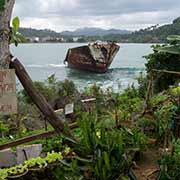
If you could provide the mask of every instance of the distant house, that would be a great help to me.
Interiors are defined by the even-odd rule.
[[[52,37],[49,36],[41,38],[41,42],[65,42],[64,38],[62,37]]]
[[[77,42],[80,38],[81,40],[81,37],[73,37],[73,42]]]
[[[32,43],[39,42],[40,40],[40,38],[38,37],[27,37],[27,40]]]
[[[39,37],[35,37],[34,42],[39,42],[40,40],[40,38]]]
[[[41,42],[46,42],[51,40],[51,37],[49,36],[45,37],[43,37],[41,38]]]
[[[49,36],[45,37],[27,37],[27,40],[32,43],[39,43],[54,42],[66,42],[66,40],[62,37],[54,37]]]
[[[63,37],[59,37],[55,39],[59,42],[65,42],[65,39]]]

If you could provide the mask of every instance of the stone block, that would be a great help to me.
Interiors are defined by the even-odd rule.
[[[30,159],[31,158],[35,158],[39,156],[40,156],[42,149],[42,144],[36,144],[32,145],[19,147],[17,147],[16,155],[17,153],[17,164],[21,164],[26,160]]]
[[[6,149],[1,151],[0,152],[0,168],[6,167],[10,167],[15,165],[17,164],[16,159],[16,153],[14,152],[10,149]]]

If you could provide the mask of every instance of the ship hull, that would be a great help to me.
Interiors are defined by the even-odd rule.
[[[68,67],[77,69],[95,72],[100,73],[105,73],[108,69],[113,60],[114,56],[115,56],[119,49],[119,46],[113,43],[109,44],[103,45],[96,44],[85,46],[78,47],[70,49],[68,51],[65,61],[66,62],[68,63]]]

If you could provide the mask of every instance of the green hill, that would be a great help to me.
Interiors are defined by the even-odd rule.
[[[167,36],[172,35],[180,35],[180,17],[178,17],[171,23],[173,24],[169,24],[158,27],[158,25],[152,26],[145,29],[142,29],[138,31],[136,31],[128,35],[110,35],[104,36],[104,39],[107,40],[111,40],[119,42],[125,42],[142,43],[153,43],[166,42],[166,40]]]
[[[58,37],[59,35],[60,34],[56,32],[48,29],[40,30],[29,28],[20,28],[19,31],[21,33],[26,37],[39,37],[43,38],[41,37],[46,37],[50,36],[51,37]]]

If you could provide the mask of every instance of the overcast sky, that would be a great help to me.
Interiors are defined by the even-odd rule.
[[[16,0],[13,16],[19,16],[21,21],[21,27],[30,27],[38,29],[42,29],[46,28],[58,31],[59,32],[65,30],[73,30],[78,28],[89,27],[98,27],[106,29],[113,28],[122,29],[135,30],[156,24],[164,24],[171,23],[176,17],[180,16],[180,0]]]

